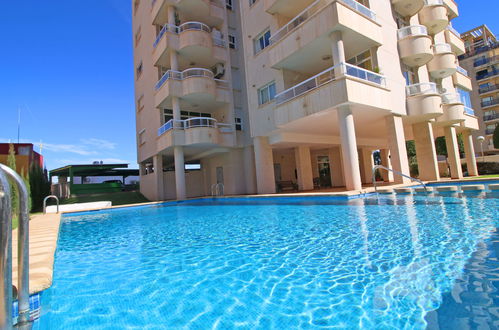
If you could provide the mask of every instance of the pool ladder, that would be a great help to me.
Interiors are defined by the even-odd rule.
[[[426,186],[423,181],[420,180],[416,178],[406,175],[401,172],[391,169],[382,165],[376,165],[373,167],[372,174],[372,180],[375,191],[377,194],[376,174],[376,170],[381,169],[383,169],[393,173],[407,178],[413,181],[419,182],[423,187],[424,188],[426,193],[428,193],[427,187]]]
[[[14,170],[0,163],[0,329],[30,329],[32,324],[30,322],[29,287],[29,214],[28,203],[29,197],[27,189],[22,179]],[[12,230],[11,191],[8,178],[16,186],[19,197],[19,216],[18,239],[18,309],[19,311],[16,325],[14,325],[13,316],[13,296],[12,273]]]
[[[222,196],[224,195],[224,184],[222,183],[216,183],[211,186],[211,194],[213,197]]]

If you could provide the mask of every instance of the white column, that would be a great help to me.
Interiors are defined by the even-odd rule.
[[[156,190],[154,191],[155,199],[155,200],[159,201],[164,200],[164,186],[163,165],[163,158],[161,154],[156,154],[158,155],[153,156],[153,162],[155,183]]]
[[[423,122],[419,123],[413,124],[413,132],[415,143],[417,160],[419,172],[419,179],[428,181],[440,179],[433,132],[431,122]]]
[[[349,107],[345,106],[338,109],[338,121],[340,130],[342,157],[345,181],[347,190],[362,190],[360,171],[354,123],[353,116]]]
[[[448,161],[450,166],[451,178],[456,179],[462,179],[463,177],[458,144],[455,126],[449,126],[444,128],[445,139],[447,151],[448,157],[447,155]]]
[[[246,194],[256,194],[256,185],[255,162],[255,154],[252,146],[250,145],[244,147],[244,167],[245,171],[244,175],[246,187]]]
[[[466,130],[462,132],[462,135],[464,144],[464,148],[466,159],[467,169],[469,177],[470,176],[477,176],[478,172],[475,153],[474,148],[472,137],[470,130]]]
[[[297,178],[299,190],[313,190],[314,186],[313,181],[313,176],[311,160],[310,152],[310,148],[305,146],[299,146],[295,148],[295,160],[297,171]]]
[[[256,169],[257,189],[258,194],[276,193],[275,182],[274,169],[272,149],[268,141],[268,137],[259,136],[261,137],[253,137],[254,142],[255,162]]]
[[[392,168],[389,149],[380,149],[380,151],[381,165],[386,167],[392,169]],[[382,169],[379,170],[384,182],[393,182],[394,180],[393,172]]]
[[[186,198],[185,172],[184,154],[182,146],[175,146],[174,149],[175,176],[176,181],[176,196],[177,200],[181,200]]]
[[[345,63],[346,62],[345,58],[344,43],[343,45],[342,35],[341,31],[335,31],[330,34],[330,38],[332,42],[332,51],[333,65],[337,65],[341,63]],[[335,74],[339,76],[343,74],[343,68],[339,67],[335,69]]]
[[[334,147],[329,149],[329,157],[331,174],[332,184],[333,187],[341,187],[345,186],[344,172],[343,168],[343,164],[341,152],[341,147]]]
[[[402,117],[395,115],[386,116],[386,122],[388,142],[390,153],[390,161],[393,169],[409,176],[410,174],[406,145],[405,136],[403,125]],[[392,180],[396,183],[410,183],[409,179],[399,175],[394,175]]]
[[[374,166],[374,162],[372,152],[373,151],[367,148],[362,148],[359,150],[360,158],[360,167],[361,177],[362,183],[367,184],[373,183],[372,182],[372,169]]]
[[[171,5],[170,4],[167,8],[168,14],[168,23],[171,25],[175,25],[175,7]]]

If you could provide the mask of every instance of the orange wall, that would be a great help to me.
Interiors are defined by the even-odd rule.
[[[24,169],[24,174],[29,168],[29,156],[27,155],[16,155],[16,170],[20,175],[23,169]],[[7,161],[8,155],[0,155],[0,163],[7,165]]]

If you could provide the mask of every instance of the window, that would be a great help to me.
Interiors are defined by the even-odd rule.
[[[136,79],[139,79],[142,73],[143,67],[142,60],[136,68]]]
[[[236,37],[233,35],[229,34],[228,36],[229,44],[229,48],[234,49],[236,49]]]
[[[257,0],[249,0],[249,4],[250,8],[253,4],[255,4]]]
[[[185,120],[190,118],[203,117],[211,118],[213,116],[209,113],[191,112],[185,111],[181,111],[181,120]],[[163,118],[164,122],[162,123],[166,123],[169,121],[173,119],[173,110],[171,109],[163,109]]]
[[[406,81],[406,85],[412,85],[417,83],[418,82],[417,75],[413,69],[405,65],[402,65],[403,74]]]
[[[276,92],[275,82],[271,82],[258,90],[258,97],[259,105],[263,105],[270,102],[271,101],[275,98]]]
[[[367,50],[347,60],[347,63],[363,68],[367,70],[373,70],[372,55],[370,50]]]
[[[141,37],[141,27],[139,27],[135,35],[135,47],[137,47],[140,41]]]
[[[232,0],[226,0],[226,8],[230,10],[233,10],[233,5]]]
[[[242,131],[242,119],[237,117],[235,119],[235,127],[236,131]]]
[[[144,107],[143,102],[144,95],[143,94],[137,99],[136,103],[136,107],[137,111],[139,111],[143,110]]]
[[[470,93],[467,91],[460,88],[457,88],[456,90],[460,97],[461,102],[467,107],[470,108],[472,107],[470,97]]]
[[[21,146],[23,147],[18,147],[17,153],[19,154],[17,155],[25,155],[25,156],[30,154],[30,147],[28,146]]]
[[[254,51],[256,55],[258,53],[270,45],[270,40],[271,34],[269,29],[268,29],[262,33],[256,38],[254,40]]]
[[[145,129],[141,129],[143,130],[139,131],[138,135],[138,139],[139,145],[141,145],[145,143],[146,142],[145,139]]]

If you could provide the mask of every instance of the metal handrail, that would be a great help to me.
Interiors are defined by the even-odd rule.
[[[23,327],[28,325],[30,321],[29,290],[29,211],[28,206],[29,194],[22,178],[12,169],[6,165],[0,164],[0,183],[3,187],[0,198],[3,199],[2,204],[2,213],[0,213],[0,247],[1,251],[0,258],[0,298],[0,329],[8,329],[12,328],[13,317],[12,312],[12,222],[10,199],[11,193],[7,177],[9,177],[16,187],[18,192],[19,202],[19,208],[18,247],[18,311],[17,327]]]
[[[376,175],[376,170],[381,169],[383,169],[389,171],[393,173],[407,178],[411,180],[411,181],[415,181],[421,184],[424,188],[426,193],[428,193],[427,187],[426,186],[423,181],[420,180],[404,174],[403,173],[389,168],[382,165],[376,165],[373,167],[372,174],[372,178],[374,189],[375,187],[375,191],[377,194]]]
[[[207,25],[200,22],[190,21],[182,24],[178,27],[180,32],[182,32],[192,30],[204,31],[209,33],[211,32],[211,28]]]
[[[46,214],[46,203],[49,198],[54,198],[56,200],[57,206],[57,213],[59,213],[59,200],[57,196],[53,195],[48,195],[50,196],[46,196],[43,201],[43,213]]]
[[[406,92],[407,96],[421,95],[424,94],[438,94],[436,83],[429,82],[425,82],[423,83],[419,83],[406,86]]]
[[[440,54],[452,53],[452,49],[450,45],[451,44],[443,43],[440,43],[432,45],[433,51],[435,55]]]
[[[400,29],[397,31],[397,35],[399,40],[410,36],[428,36],[427,28],[425,26],[421,25],[412,25],[410,26],[404,27]]]
[[[224,194],[224,187],[223,183],[216,183],[211,186],[211,192],[212,196],[223,196]]]

